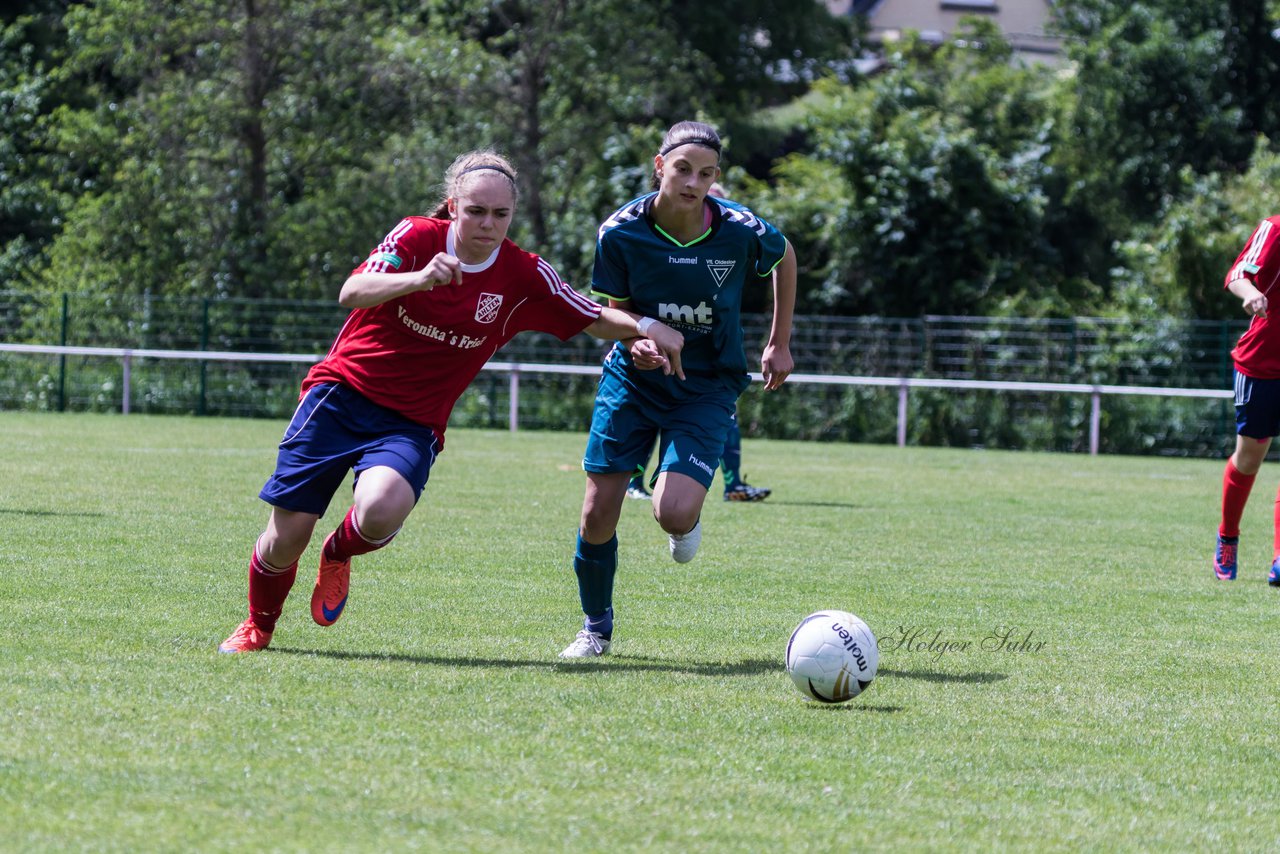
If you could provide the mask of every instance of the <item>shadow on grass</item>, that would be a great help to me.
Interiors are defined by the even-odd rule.
[[[746,676],[782,671],[782,664],[775,660],[749,659],[737,662],[674,662],[622,655],[612,655],[602,659],[566,661],[556,658],[524,660],[489,658],[470,658],[389,653],[316,650],[271,646],[268,651],[292,655],[351,660],[400,662],[426,665],[456,667],[548,668],[556,672],[567,673],[634,671],[674,672],[707,676]]]
[[[25,516],[62,517],[79,517],[104,518],[106,514],[99,512],[81,512],[29,509],[7,508],[0,507],[0,514],[5,514]]]
[[[864,703],[856,698],[852,701],[841,703],[822,703],[810,701],[802,701],[804,709],[819,713],[881,713],[894,714],[903,712],[907,710],[905,706],[893,705],[873,705]]]
[[[283,654],[344,660],[399,662],[434,666],[459,667],[548,668],[557,673],[585,673],[631,671],[672,672],[703,676],[749,676],[783,671],[781,662],[771,659],[746,659],[735,662],[687,662],[669,661],[638,656],[612,655],[605,658],[573,661],[566,661],[556,658],[528,659],[473,658],[332,650],[315,650],[272,646],[269,650]],[[913,679],[939,683],[988,684],[1006,680],[1008,675],[994,672],[951,673],[921,670],[899,670],[883,668],[877,672],[880,677]],[[878,707],[882,711],[898,711],[898,707]]]
[[[639,656],[630,656],[623,654],[600,659],[569,661],[557,660],[553,662],[558,672],[578,672],[614,670],[676,672],[707,676],[748,676],[783,671],[782,662],[772,659],[748,659],[737,662],[686,662],[670,661]]]
[[[806,507],[853,509],[868,509],[874,505],[852,502],[777,500],[771,499],[766,503],[770,506],[783,506]]]
[[[918,670],[898,670],[882,668],[878,671],[878,676],[887,676],[895,678],[907,678],[931,682],[950,683],[987,684],[1002,681],[1008,678],[1006,674],[987,672],[961,673],[947,673]]]

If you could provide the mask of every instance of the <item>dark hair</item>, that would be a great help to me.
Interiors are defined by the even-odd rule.
[[[483,172],[496,172],[505,177],[510,183],[514,201],[518,201],[519,196],[516,171],[507,159],[492,149],[486,148],[465,153],[457,157],[446,171],[444,182],[444,194],[431,216],[435,218],[449,219],[448,200],[460,196],[470,176]]]
[[[693,121],[682,121],[672,126],[667,132],[657,153],[664,156],[674,149],[687,144],[697,144],[712,149],[719,156],[722,151],[722,142],[716,130],[705,123]],[[661,184],[655,168],[652,178],[652,185],[655,189]]]

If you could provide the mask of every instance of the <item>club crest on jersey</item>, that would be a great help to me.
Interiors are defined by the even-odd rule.
[[[475,314],[475,320],[481,323],[492,323],[497,319],[503,299],[501,294],[481,293]]]
[[[725,261],[708,259],[706,263],[708,269],[711,273],[718,287],[722,287],[729,275],[735,267],[736,262],[732,260]]]

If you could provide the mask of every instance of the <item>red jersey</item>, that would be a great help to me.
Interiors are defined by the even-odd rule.
[[[1238,372],[1255,379],[1280,379],[1280,291],[1272,292],[1280,276],[1280,216],[1274,216],[1262,221],[1253,233],[1227,274],[1224,285],[1241,278],[1249,279],[1267,298],[1270,304],[1266,317],[1255,316],[1231,353]]]
[[[435,431],[442,438],[454,404],[486,362],[503,345],[522,330],[544,331],[566,340],[598,319],[602,306],[570,289],[548,263],[506,238],[488,259],[477,265],[462,264],[463,278],[461,285],[448,284],[412,293],[375,306],[352,311],[325,358],[310,370],[302,385],[302,394],[318,383],[339,382],[356,390],[369,399]],[[410,272],[424,268],[439,252],[456,255],[453,230],[449,221],[424,217],[409,217],[396,226],[353,272]]]

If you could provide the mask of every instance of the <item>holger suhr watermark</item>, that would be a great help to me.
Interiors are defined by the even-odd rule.
[[[920,626],[899,626],[892,633],[876,638],[880,653],[888,651],[902,651],[927,654],[939,660],[945,655],[978,651],[1012,653],[1034,653],[1042,651],[1047,646],[1047,641],[1035,639],[1034,630],[1011,626],[999,626],[977,639],[958,636],[947,636],[942,629],[932,629]]]

